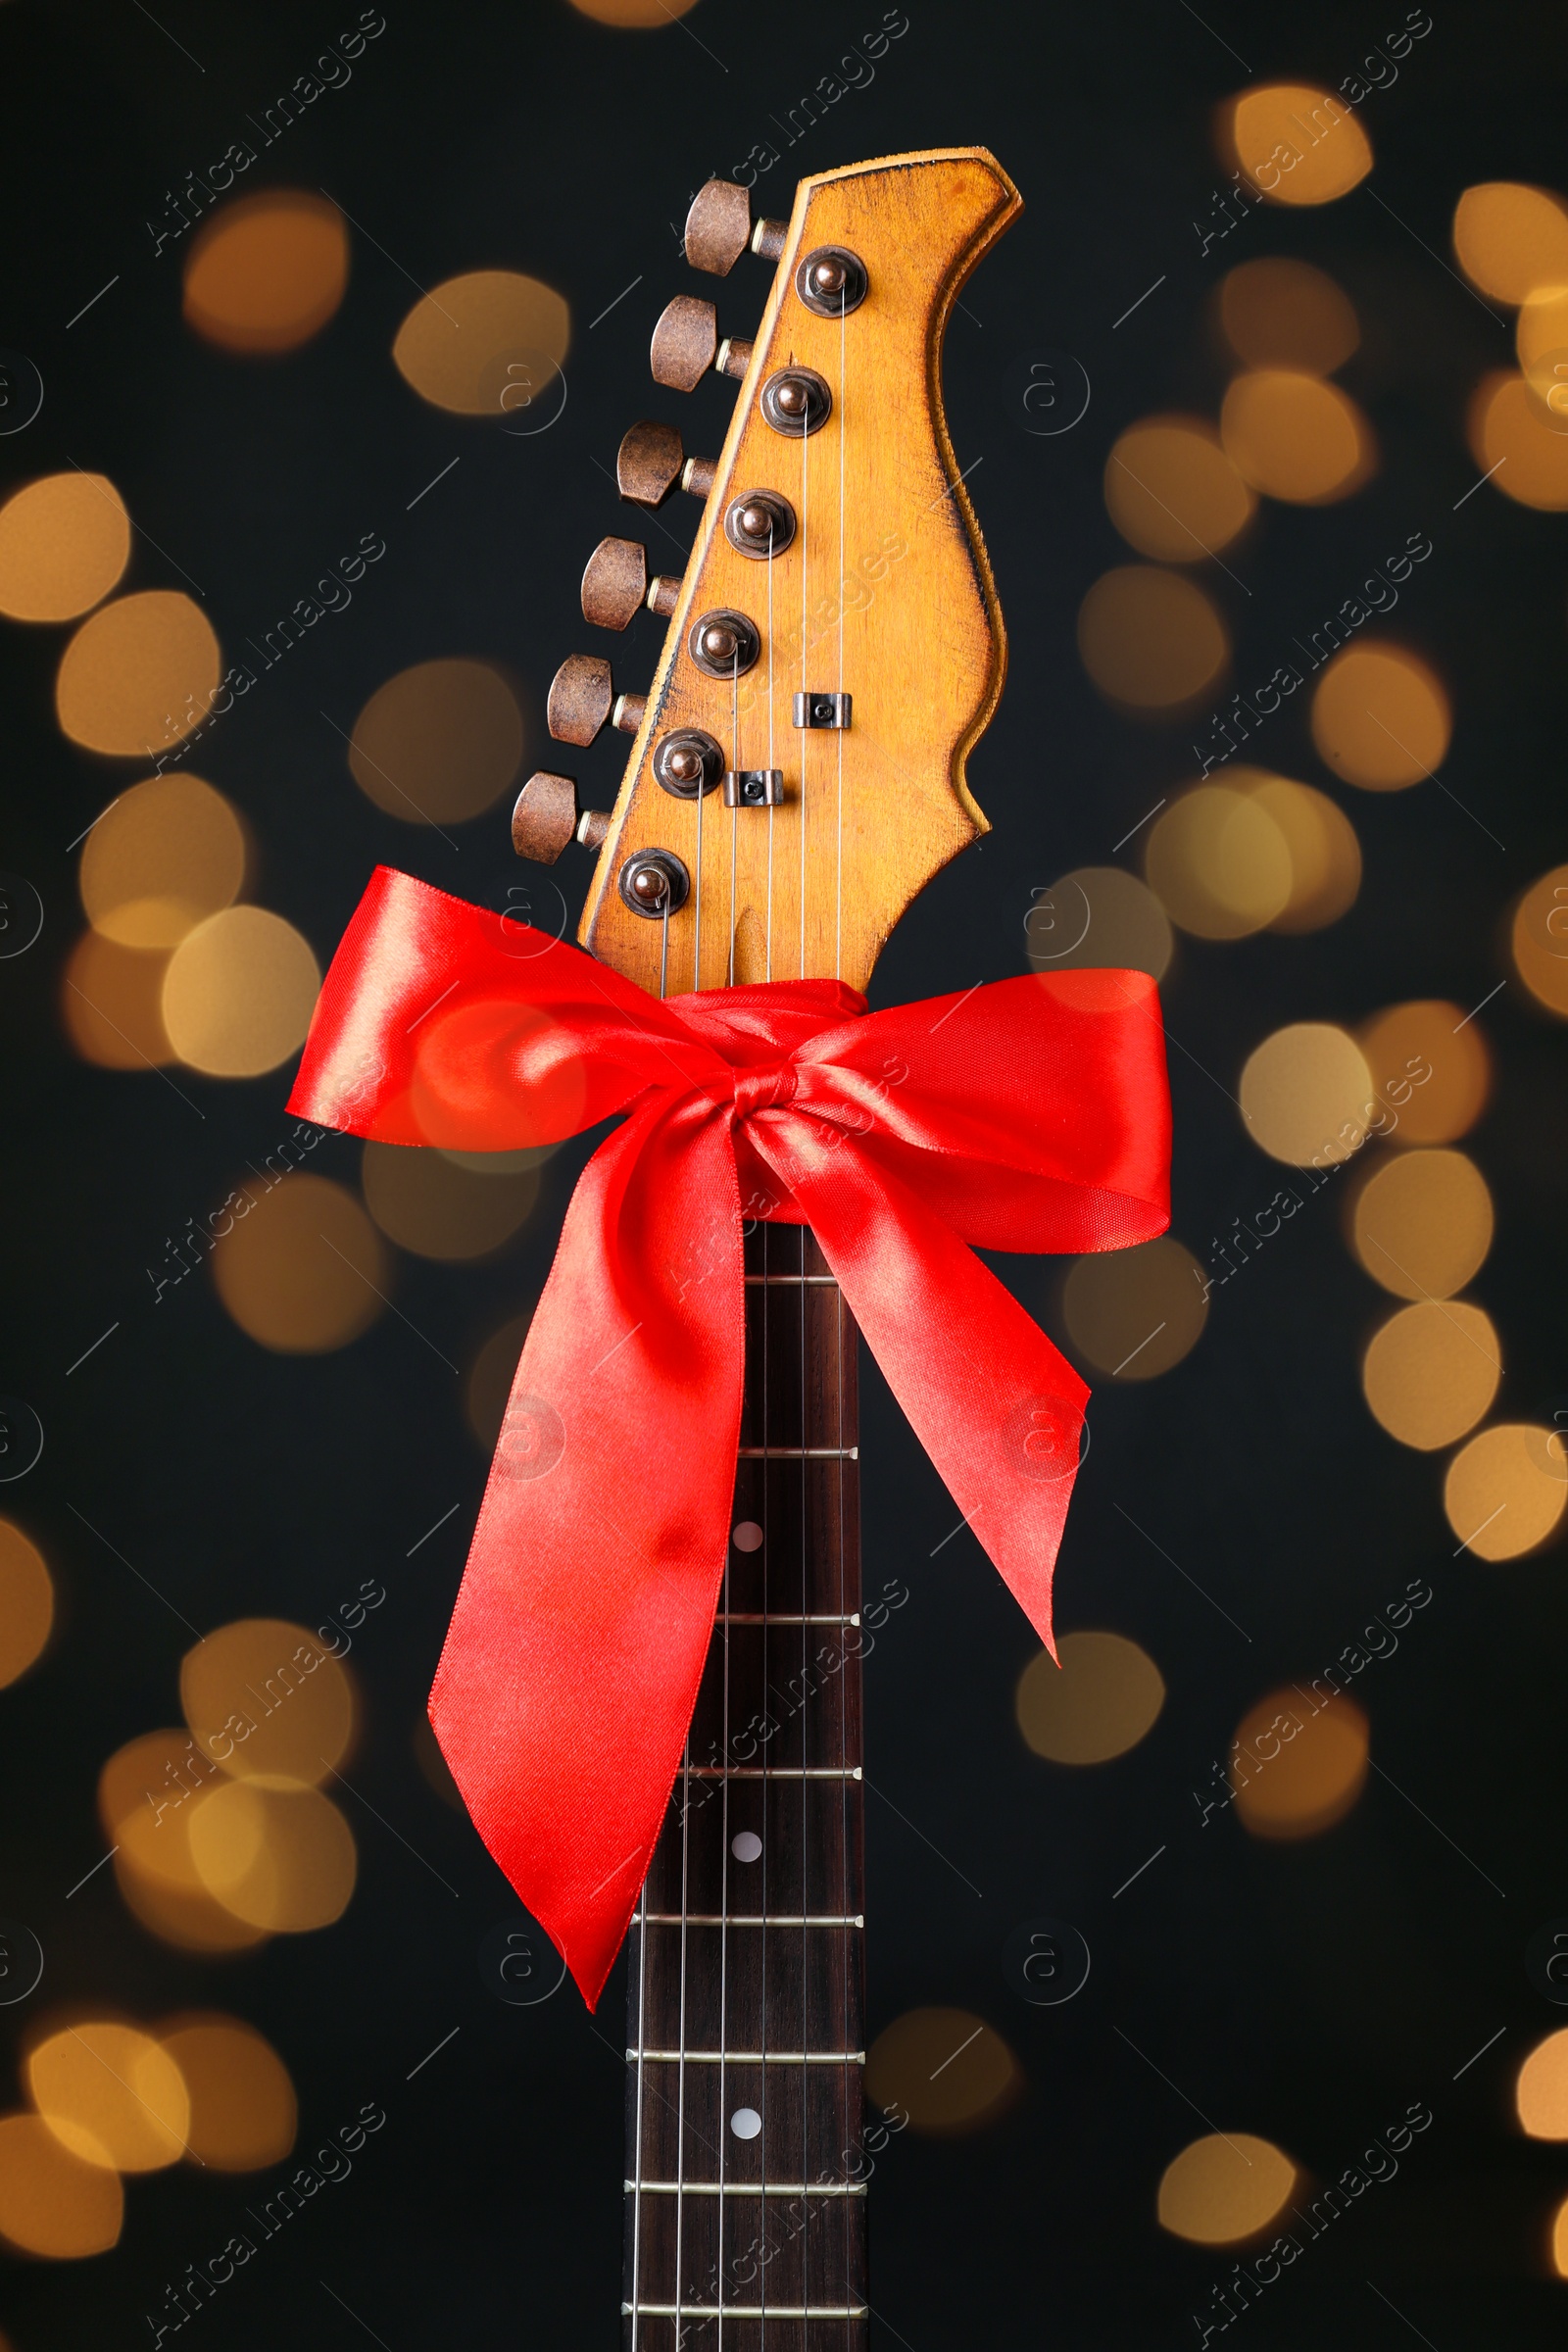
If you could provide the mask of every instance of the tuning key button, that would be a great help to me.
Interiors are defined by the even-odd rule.
[[[689,265],[711,274],[726,275],[747,249],[773,263],[781,254],[787,237],[787,223],[764,220],[752,224],[749,190],[737,183],[714,178],[706,183],[692,202],[685,226],[685,253]]]
[[[747,493],[731,502],[725,514],[725,535],[734,549],[753,560],[769,560],[787,549],[796,535],[797,518],[790,502],[778,493],[763,490]]]
[[[589,559],[581,582],[581,603],[584,618],[594,625],[618,631],[625,629],[649,594],[646,549],[638,542],[609,536],[600,542]]]
[[[715,460],[685,457],[678,428],[652,421],[641,421],[630,428],[620,444],[616,465],[617,486],[622,497],[649,510],[657,509],[676,484],[696,496],[706,499],[716,475]]]
[[[732,609],[718,609],[703,614],[694,622],[688,637],[688,650],[697,667],[712,678],[733,679],[748,672],[760,659],[760,641],[757,626],[744,614]]]
[[[656,381],[669,388],[691,392],[710,369],[738,379],[744,376],[753,347],[749,340],[727,338],[720,343],[714,307],[704,300],[680,295],[668,304],[654,328],[650,354],[651,369]]]
[[[541,863],[553,864],[572,838],[596,852],[607,836],[611,820],[608,812],[596,810],[578,812],[574,780],[549,771],[538,771],[528,779],[517,799],[512,820],[513,845],[518,855]]]
[[[547,700],[547,724],[552,738],[583,747],[590,745],[611,716],[614,698],[610,663],[601,657],[573,655],[563,663],[552,682]]]

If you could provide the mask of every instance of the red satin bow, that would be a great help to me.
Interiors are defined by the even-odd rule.
[[[627,1114],[583,1171],[523,1350],[430,1704],[437,1737],[483,1839],[596,2002],[646,1875],[694,1706],[728,1543],[743,1387],[743,1217],[809,1224],[883,1372],[968,1524],[1048,1644],[1052,1574],[1077,1461],[1086,1386],[971,1250],[1085,1252],[1145,1241],[1167,1225],[1169,1112],[1156,991],[1146,974],[1118,969],[1023,977],[872,1014],[853,989],[824,979],[742,987],[658,1001],[575,949],[381,867],[350,924],[322,989],[290,1108],[319,1123],[390,1142],[494,1152],[557,1142],[619,1111]]]

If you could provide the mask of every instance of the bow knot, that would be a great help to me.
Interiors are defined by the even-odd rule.
[[[393,1143],[488,1152],[550,1144],[624,1113],[580,1176],[525,1344],[430,1704],[438,1740],[483,1839],[595,2001],[618,1948],[656,1842],[696,1701],[732,1524],[744,1370],[743,1216],[808,1224],[873,1354],[969,1528],[1048,1644],[1052,1575],[1078,1455],[1087,1388],[974,1250],[1079,1252],[1145,1242],[1167,1224],[1169,1114],[1157,1000],[1147,974],[1118,970],[1021,976],[932,1002],[869,1013],[862,996],[831,980],[776,982],[658,1001],[570,946],[379,868],[340,946],[321,991],[290,1106],[303,1117]],[[797,1098],[813,1117],[755,1118]]]
[[[784,1105],[795,1098],[799,1082],[798,1071],[792,1063],[786,1062],[773,1066],[738,1067],[734,1074],[734,1114],[737,1121],[744,1121],[757,1111]]]

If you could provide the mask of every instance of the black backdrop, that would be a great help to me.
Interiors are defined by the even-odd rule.
[[[1568,2166],[1510,2123],[1513,2067],[1555,2019],[1523,1969],[1526,1936],[1565,1910],[1559,1697],[1568,1632],[1559,1555],[1496,1568],[1455,1554],[1432,1462],[1393,1446],[1363,1408],[1355,1365],[1380,1305],[1325,1207],[1215,1307],[1194,1355],[1141,1391],[1102,1384],[1059,1574],[1060,1622],[1124,1630],[1160,1661],[1170,1697],[1153,1735],[1115,1766],[1070,1776],[1022,1747],[1010,1696],[1035,1641],[967,1536],[929,1557],[949,1502],[869,1366],[863,1435],[867,1590],[902,1575],[912,1592],[868,1661],[870,1808],[871,2030],[918,2002],[966,2005],[1006,2034],[1028,2077],[1022,2103],[970,2139],[895,2138],[872,2188],[873,2292],[884,2346],[1176,2344],[1226,2264],[1154,2227],[1153,2184],[1203,2117],[1270,2134],[1325,2176],[1414,2099],[1435,2110],[1424,2143],[1244,2325],[1256,2345],[1546,2345],[1562,2322],[1541,2244]],[[63,1618],[44,1663],[0,1698],[5,1912],[42,1938],[45,1983],[2,2022],[17,2048],[53,2000],[152,2018],[204,2002],[251,2019],[282,2053],[301,2093],[301,2151],[372,2099],[388,2119],[357,2165],[190,2326],[235,2345],[583,2344],[619,2340],[620,1975],[592,2022],[573,1992],[514,2010],[485,1991],[475,1955],[512,1898],[467,1823],[431,1790],[412,1745],[484,1476],[452,1375],[392,1316],[332,1356],[267,1355],[195,1281],[153,1309],[145,1267],[280,1134],[287,1076],[168,1086],[77,1061],[57,1013],[63,962],[80,927],[71,843],[126,772],[63,742],[52,710],[58,633],[6,626],[6,864],[42,894],[43,937],[0,981],[9,1031],[5,1334],[0,1383],[42,1416],[43,1461],[6,1499],[52,1562]],[[35,360],[47,389],[38,422],[0,450],[7,481],[77,463],[110,474],[142,528],[127,586],[201,584],[224,647],[268,623],[365,531],[388,544],[365,589],[217,733],[203,770],[245,811],[259,846],[253,888],[327,956],[376,859],[497,906],[516,875],[501,808],[445,842],[380,814],[353,786],[333,733],[397,667],[444,653],[495,658],[526,681],[535,760],[548,675],[583,638],[575,580],[593,539],[624,526],[603,465],[633,416],[672,412],[645,375],[650,320],[688,275],[672,234],[702,178],[728,172],[881,12],[705,0],[680,26],[619,33],[554,0],[388,0],[386,32],[262,171],[332,194],[360,223],[348,299],[325,333],[276,364],[227,360],[181,325],[177,254],[155,258],[145,220],[352,12],[10,3],[0,12],[8,248],[2,340]],[[1219,1088],[1271,1028],[1429,995],[1474,1005],[1497,983],[1509,899],[1562,854],[1564,525],[1471,486],[1464,400],[1508,340],[1443,264],[1456,195],[1475,180],[1560,178],[1563,82],[1549,11],[1448,9],[1367,115],[1382,198],[1260,214],[1205,259],[1194,227],[1219,182],[1208,114],[1245,74],[1339,79],[1381,24],[1364,7],[1053,10],[908,0],[908,30],[759,187],[776,213],[800,172],[899,149],[983,140],[1018,181],[1028,210],[974,281],[949,334],[945,385],[1010,631],[1011,677],[970,777],[996,833],[943,874],[898,929],[873,989],[885,1003],[1020,970],[1030,889],[1109,849],[1185,769],[1185,730],[1129,727],[1088,686],[1072,643],[1085,587],[1122,555],[1099,483],[1115,431],[1152,409],[1213,408],[1224,383],[1202,310],[1220,269],[1264,251],[1310,257],[1351,292],[1366,339],[1345,375],[1383,442],[1381,475],[1347,507],[1275,511],[1250,601],[1218,582],[1244,677],[1411,530],[1434,540],[1412,624],[1448,680],[1459,718],[1447,780],[1507,848],[1498,852],[1435,789],[1354,798],[1367,876],[1352,914],[1319,936],[1181,947],[1167,983],[1176,1118],[1174,1231],[1198,1251],[1275,1181]],[[368,1575],[388,1592],[355,1650],[363,1723],[355,1814],[361,1885],[340,1924],[219,1966],[167,1950],[130,1919],[100,1857],[95,1779],[116,1746],[175,1712],[183,1628],[72,1512],[74,1505],[191,1621],[320,1616]],[[1274,1848],[1226,1818],[1199,1834],[1190,1795],[1262,1691],[1316,1668],[1415,1575],[1436,1596],[1367,1700],[1382,1778],[1326,1838]],[[1559,1313],[1562,1048],[1514,984],[1487,1011],[1498,1084],[1474,1150],[1498,1200],[1498,1238],[1475,1291],[1507,1335],[1509,1410],[1547,1418],[1567,1381]],[[420,405],[388,359],[414,289],[482,265],[532,271],[572,305],[568,409],[548,436],[514,439]],[[247,2190],[183,2167],[132,2183],[120,2246],[81,2264],[5,2263],[0,2283],[20,2352],[146,2341],[166,2284],[223,2243]],[[480,1267],[403,1262],[398,1301],[456,1362],[536,1293],[582,1149],[570,1148],[516,1244]],[[998,1963],[1008,1930],[1042,1911],[1077,1922],[1096,1955],[1085,1993],[1057,2011],[1017,2002]],[[1094,386],[1085,422],[1052,440],[1020,430],[1008,368],[1045,348],[1073,352]],[[731,395],[713,381],[680,414],[690,447],[717,441]],[[1280,719],[1274,763],[1320,781],[1299,711]],[[1054,1316],[1052,1265],[997,1261],[1033,1310]],[[1248,1632],[1247,1642],[1116,1512],[1119,1500]],[[719,295],[742,332],[762,300],[757,270]],[[331,1138],[313,1164],[353,1184],[359,1146]],[[620,760],[612,739],[580,764],[604,800]],[[1111,1892],[1162,1841],[1167,1857],[1112,1907]],[[121,1331],[66,1383],[65,1368],[117,1318]]]

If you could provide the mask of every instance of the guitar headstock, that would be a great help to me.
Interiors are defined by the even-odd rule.
[[[965,758],[999,700],[1006,661],[1001,616],[981,539],[948,436],[940,389],[940,348],[948,314],[969,272],[1021,207],[1011,181],[983,148],[887,158],[801,181],[789,222],[752,221],[745,189],[711,180],[692,205],[685,245],[693,265],[724,274],[748,248],[777,266],[756,341],[720,340],[712,306],[683,295],[669,305],[654,333],[656,379],[688,390],[711,368],[742,382],[735,413],[716,462],[688,456],[673,425],[637,424],[622,443],[617,468],[622,497],[653,509],[677,485],[706,499],[704,519],[683,578],[649,577],[644,550],[624,539],[603,541],[583,577],[583,612],[594,624],[622,629],[644,603],[670,624],[648,695],[616,695],[604,658],[572,656],[552,686],[548,721],[557,739],[586,745],[607,720],[636,735],[613,812],[577,815],[571,781],[547,773],[531,778],[516,806],[513,836],[521,854],[552,858],[573,834],[600,855],[578,936],[595,955],[655,993],[801,976],[837,976],[861,989],[895,921],[932,875],[988,824],[966,788]]]

